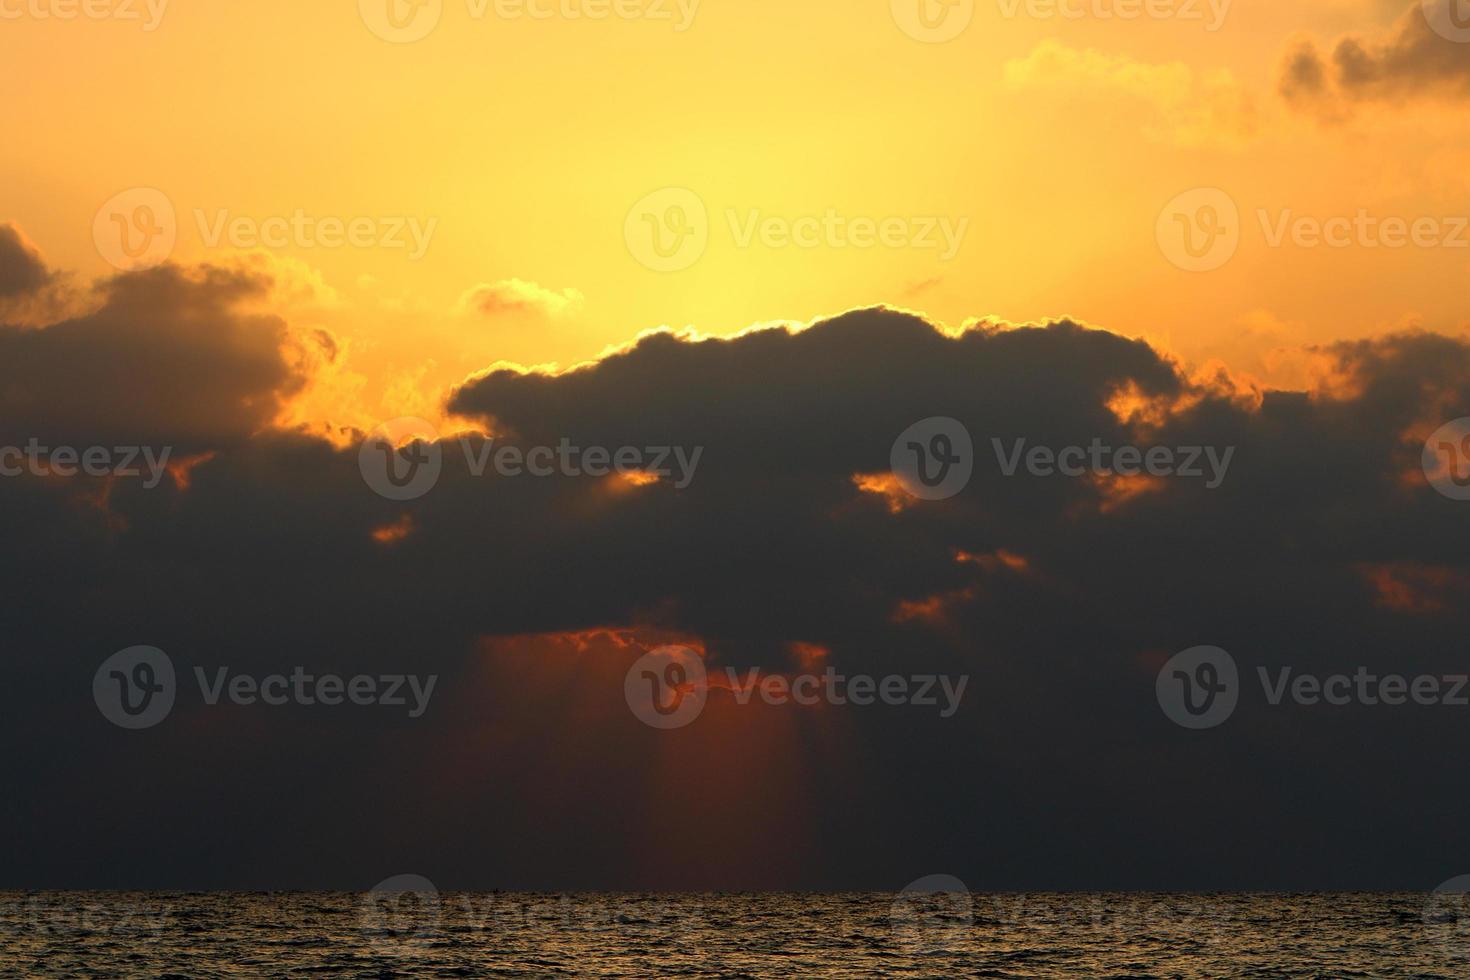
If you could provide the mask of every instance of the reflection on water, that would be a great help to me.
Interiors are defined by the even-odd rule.
[[[1470,977],[1470,912],[1463,895],[1170,895],[1166,894],[960,895],[952,892],[729,895],[435,893],[408,886],[372,893],[216,894],[71,892],[0,893],[0,977],[137,976],[237,977],[254,975],[404,977],[500,976],[839,978],[875,976],[1096,977]]]

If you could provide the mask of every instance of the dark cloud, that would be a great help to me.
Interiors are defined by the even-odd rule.
[[[1454,28],[1449,12],[1460,0],[1437,0],[1437,5],[1427,12],[1423,4],[1416,2],[1385,33],[1377,37],[1347,36],[1338,40],[1329,57],[1312,41],[1301,41],[1288,54],[1283,65],[1279,87],[1286,100],[1297,107],[1334,121],[1347,117],[1359,105],[1372,102],[1395,105],[1428,98],[1455,98],[1470,94],[1470,43],[1454,40],[1431,25],[1430,16],[1440,18],[1447,30]]]
[[[17,445],[33,437],[48,445],[114,443],[170,445],[180,452],[203,450],[242,440],[272,421],[284,399],[304,384],[285,352],[292,340],[281,317],[251,310],[267,296],[271,281],[265,276],[234,269],[206,266],[189,270],[169,264],[149,271],[121,274],[101,284],[89,310],[41,327],[0,327],[0,441]]]
[[[1470,413],[1470,349],[1462,340],[1413,333],[1317,350],[1334,382],[1321,392],[1247,392],[1197,383],[1150,345],[1069,322],[948,334],[911,315],[874,308],[794,330],[772,328],[721,341],[657,334],[595,364],[559,375],[494,372],[464,384],[451,407],[497,432],[497,445],[703,446],[700,468],[687,488],[577,477],[473,477],[451,441],[438,486],[412,503],[390,503],[364,485],[356,449],[271,430],[221,446],[181,488],[0,479],[0,633],[8,643],[12,700],[0,720],[11,809],[0,821],[10,853],[0,885],[363,886],[408,868],[448,887],[896,887],[940,868],[979,888],[1176,887],[1428,887],[1470,864],[1460,821],[1470,794],[1447,762],[1466,741],[1465,709],[1270,707],[1254,696],[1220,730],[1186,733],[1156,705],[1153,679],[1169,654],[1206,642],[1231,650],[1247,677],[1264,665],[1323,671],[1464,672],[1466,508],[1416,479],[1423,426]],[[249,283],[167,269],[114,283],[107,308],[68,349],[89,386],[142,365],[190,405],[199,363],[232,404],[270,398],[290,383],[270,356],[281,326],[227,311]],[[741,708],[723,691],[690,729],[656,733],[623,704],[623,676],[642,647],[673,637],[698,638],[712,667],[794,669],[817,647],[843,672],[969,674],[969,693],[954,718],[910,707]],[[438,693],[423,719],[374,709],[204,707],[193,694],[160,727],[136,734],[111,727],[91,704],[91,674],[110,652],[142,642],[166,649],[192,686],[192,668],[439,673]],[[1095,437],[1114,444],[1236,447],[1224,485],[1169,479],[1122,491],[1105,481],[1002,474],[989,440],[1084,446]],[[887,472],[892,441],[916,420],[942,415],[962,421],[975,439],[974,480],[952,500],[898,506],[853,478]],[[140,314],[163,299],[175,343],[210,322],[226,337],[159,361]],[[242,433],[265,416],[238,406],[205,428]]]
[[[6,300],[36,292],[48,285],[52,278],[38,250],[12,224],[0,223],[0,300]]]

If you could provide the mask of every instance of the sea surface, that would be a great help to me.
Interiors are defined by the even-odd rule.
[[[0,892],[0,977],[414,977],[838,978],[879,977],[1097,978],[1470,977],[1470,918],[1463,895],[1389,894],[1321,894],[1299,895],[838,893],[834,894],[591,894],[437,893],[406,891],[366,893]]]

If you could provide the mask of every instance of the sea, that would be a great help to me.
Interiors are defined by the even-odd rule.
[[[726,894],[432,892],[406,889],[364,893],[0,892],[0,978],[476,977],[733,978],[987,977],[992,978],[1470,978],[1470,909],[1463,894],[1164,894],[756,893]]]

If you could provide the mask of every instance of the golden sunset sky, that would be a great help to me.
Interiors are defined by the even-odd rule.
[[[1470,122],[1451,96],[1466,85],[1453,66],[1439,76],[1410,69],[1342,95],[1287,99],[1283,65],[1305,40],[1326,58],[1346,34],[1395,72],[1394,52],[1426,31],[1418,2],[1373,0],[1175,0],[1168,17],[1121,19],[1112,0],[1070,0],[1066,17],[1047,4],[984,0],[948,12],[970,20],[952,40],[927,44],[902,30],[904,0],[809,5],[782,0],[624,1],[639,17],[506,16],[461,0],[397,15],[439,17],[422,40],[397,44],[373,32],[373,1],[168,3],[154,24],[143,0],[109,18],[63,17],[65,0],[0,0],[0,130],[0,221],[14,222],[48,260],[83,283],[113,272],[93,237],[100,208],[130,187],[161,190],[176,211],[178,263],[253,261],[280,277],[275,309],[297,330],[327,329],[345,352],[295,408],[297,420],[363,425],[404,413],[434,417],[448,388],[497,361],[571,366],[660,325],[724,336],[763,322],[799,321],[877,303],[909,308],[955,328],[974,317],[1023,322],[1065,316],[1155,342],[1197,366],[1219,357],[1234,371],[1293,384],[1291,348],[1411,326],[1460,333],[1470,247],[1271,246],[1269,228],[1284,216],[1453,219],[1470,211]],[[300,240],[253,251],[209,238],[222,215],[261,221],[300,212],[314,219],[407,218],[434,229],[420,258],[409,248],[322,246]],[[801,247],[739,238],[753,217],[789,220],[831,212],[847,220],[932,219],[966,231],[951,259],[941,247]],[[1198,273],[1176,267],[1159,243],[1160,214],[1180,193],[1220,188],[1239,206],[1238,251],[1222,268]],[[636,202],[665,187],[689,189],[708,211],[708,248],[689,268],[660,273],[641,263],[624,230]]]

